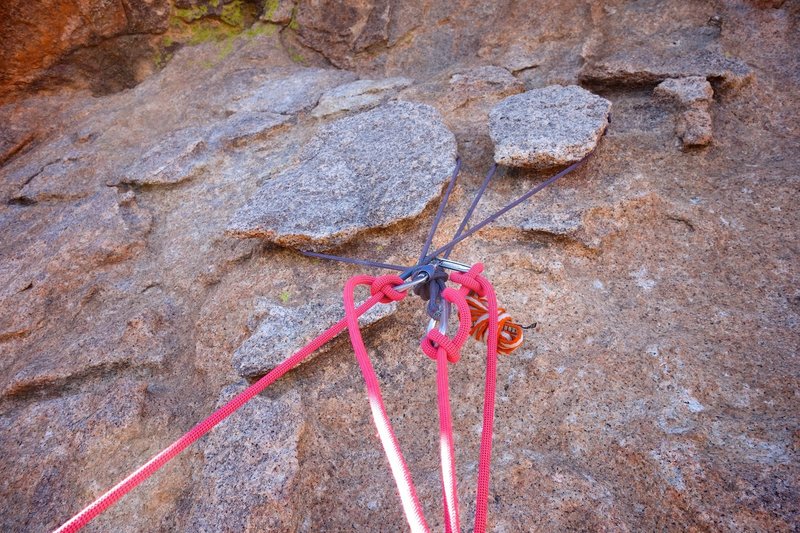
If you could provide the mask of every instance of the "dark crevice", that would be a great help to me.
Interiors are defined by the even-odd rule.
[[[689,231],[694,232],[696,229],[693,223],[687,219],[676,215],[667,215],[667,219],[671,221],[679,223],[685,225]]]
[[[36,140],[36,136],[32,133],[19,142],[19,143],[6,153],[0,156],[0,166],[4,165],[18,154],[24,151]]]
[[[558,233],[542,229],[527,229],[520,227],[494,227],[490,226],[480,231],[475,237],[498,242],[508,244],[512,242],[524,242],[546,247],[555,246],[571,250],[577,253],[588,256],[599,255],[601,246],[590,246],[578,236],[571,233]]]
[[[7,388],[0,398],[3,402],[9,401],[23,403],[34,401],[38,402],[48,399],[64,396],[79,391],[89,382],[109,382],[124,375],[131,374],[136,377],[148,380],[153,376],[153,370],[157,370],[157,365],[135,365],[129,361],[117,361],[84,369],[68,376],[54,378],[42,377],[27,380]]]
[[[601,80],[590,78],[580,78],[579,83],[581,87],[603,96],[637,93],[643,93],[652,94],[653,90],[664,80],[660,79],[651,81],[640,81],[612,80]]]
[[[20,189],[21,189],[26,186],[30,183],[38,176],[42,173],[47,166],[51,164],[52,163],[49,163],[44,166],[38,171],[32,175],[26,178],[25,180],[20,187]]]
[[[8,206],[31,206],[36,204],[37,202],[31,198],[25,197],[15,197],[17,198],[12,198],[7,201]]]
[[[46,168],[52,165],[68,161],[77,161],[77,158],[73,157],[70,157],[62,159],[57,159],[46,163],[36,172],[30,176],[25,179],[25,180],[19,188],[21,189],[29,184],[38,176],[43,173]]]
[[[525,72],[539,68],[540,65],[530,65],[532,66],[523,67],[518,69],[510,70],[511,74],[515,76],[515,77],[520,74],[524,72]]]
[[[590,246],[578,238],[568,234],[562,234],[550,232],[545,230],[521,229],[521,233],[531,239],[548,246],[560,246],[566,248],[577,249],[589,255],[597,255],[600,251],[599,247]]]
[[[151,289],[157,288],[161,288],[161,284],[159,283],[151,283],[147,285],[140,291],[141,295],[145,293]]]

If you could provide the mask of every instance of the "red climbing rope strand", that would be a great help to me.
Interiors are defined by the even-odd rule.
[[[479,457],[478,484],[477,488],[475,522],[474,532],[485,532],[488,515],[488,496],[490,477],[494,414],[495,402],[496,372],[498,352],[498,307],[496,298],[493,288],[489,282],[482,283],[488,303],[489,313],[489,332],[487,342],[487,363],[485,385],[483,419]]]
[[[151,476],[168,462],[230,415],[240,408],[312,353],[334,338],[348,326],[346,317],[338,322],[293,355],[288,358],[267,374],[197,425],[122,481],[57,529],[55,533],[72,533],[78,531],[133,489]],[[349,313],[350,318],[355,320],[371,308],[383,298],[383,294],[375,294],[356,309]]]
[[[379,384],[361,335],[354,303],[354,290],[358,284],[372,284],[376,279],[369,276],[355,276],[346,282],[343,294],[346,320],[353,348],[364,379],[374,422],[377,429],[379,438],[389,461],[391,470],[398,490],[405,515],[412,532],[428,532],[429,528],[425,520],[410,473],[404,459],[384,406]],[[401,300],[406,294],[384,289],[387,298]],[[396,276],[398,284],[403,281]]]
[[[487,300],[488,316],[487,362],[483,416],[483,422],[479,457],[478,480],[474,531],[478,533],[485,533],[488,515],[488,493],[490,478],[491,458],[493,431],[494,411],[499,329],[497,300],[492,286],[487,279],[479,275],[482,271],[483,265],[477,264],[467,273],[452,273],[451,280],[462,285],[460,292],[465,296],[471,292]]]
[[[451,413],[449,399],[448,363],[446,351],[440,347],[437,351],[437,391],[440,426],[440,453],[442,492],[446,533],[460,532],[460,525],[457,496],[457,485]]]
[[[456,363],[460,358],[460,349],[469,336],[472,322],[470,309],[464,297],[464,289],[456,291],[447,287],[441,294],[446,301],[457,305],[459,320],[459,327],[455,336],[451,341],[435,330],[430,331],[422,347],[424,352],[428,354],[431,339],[437,343],[436,351],[437,373],[437,393],[440,423],[440,454],[445,525],[446,533],[460,532],[454,444],[449,396],[448,363]]]
[[[489,296],[489,342],[494,341],[495,347],[487,350],[490,360],[487,366],[487,390],[491,395],[491,408],[487,410],[485,401],[481,452],[477,511],[481,521],[476,523],[476,531],[484,532],[486,522],[486,497],[481,498],[488,490],[488,476],[480,474],[490,466],[493,417],[495,366],[497,354],[498,324],[497,307],[491,285],[479,275],[483,268],[480,264],[472,267],[468,273],[461,274],[458,280],[462,285],[459,291],[446,287],[441,295],[447,302],[454,303],[458,309],[459,325],[456,335],[451,339],[436,329],[431,329],[421,343],[422,351],[437,362],[437,391],[440,425],[440,450],[444,515],[446,533],[460,532],[454,447],[450,406],[447,363],[457,363],[460,357],[460,349],[469,337],[473,325],[471,308],[465,297],[472,291],[476,291],[480,297]],[[343,292],[345,314],[353,348],[364,378],[374,422],[398,490],[406,519],[413,533],[429,531],[412,479],[384,406],[379,385],[354,314],[354,290],[358,284],[371,284],[373,293],[380,290],[385,296],[384,302],[402,300],[406,295],[394,290],[391,285],[403,281],[395,276],[385,276],[379,280],[369,276],[357,276],[348,280]],[[481,481],[486,485],[486,490],[481,490]],[[486,445],[486,432],[488,432],[488,449]]]

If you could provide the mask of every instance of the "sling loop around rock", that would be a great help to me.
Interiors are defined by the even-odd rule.
[[[486,190],[490,181],[495,174],[497,166],[493,165],[490,169],[459,227],[454,238],[434,251],[422,256],[418,264],[425,264],[434,259],[440,254],[447,258],[457,244],[462,242],[499,218],[506,213],[523,203],[539,192],[560,179],[583,166],[595,153],[591,152],[580,160],[570,165],[527,191],[519,197],[491,214],[467,230],[466,225]],[[316,258],[403,272],[407,267],[393,264],[310,251],[300,251],[303,255]],[[437,211],[437,217],[441,216]]]

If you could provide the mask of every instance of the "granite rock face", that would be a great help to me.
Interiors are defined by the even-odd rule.
[[[189,128],[172,132],[154,142],[151,148],[144,153],[141,158],[135,161],[125,170],[124,174],[116,178],[112,178],[109,183],[115,185],[122,183],[136,185],[166,185],[173,184],[190,179],[204,170],[208,153],[204,132],[193,128]]]
[[[577,86],[549,86],[509,97],[497,104],[489,114],[491,135],[495,145],[494,161],[500,165],[538,169],[544,169],[567,165],[579,161],[593,150],[608,125],[611,102]]]
[[[230,235],[229,223],[271,183],[327,150],[321,141],[352,148],[380,132],[352,129],[364,116],[354,109],[312,117],[323,96],[364,77],[380,87],[399,76],[414,81],[406,88],[386,90],[369,114],[427,105],[453,135],[464,165],[433,245],[452,237],[494,157],[488,114],[502,99],[529,90],[579,84],[613,102],[613,120],[590,161],[455,248],[453,259],[483,263],[501,304],[521,324],[537,323],[518,352],[499,360],[488,531],[794,531],[800,516],[799,364],[800,312],[797,199],[800,194],[798,6],[793,2],[649,0],[587,3],[583,0],[496,2],[342,0],[338,2],[183,2],[190,6],[243,6],[244,19],[236,29],[215,16],[158,22],[164,2],[72,3],[0,3],[3,46],[17,66],[0,108],[0,501],[1,531],[51,531],[246,386],[233,361],[249,348],[261,374],[304,335],[314,335],[340,317],[341,287],[351,276],[384,271],[307,258],[293,249]],[[402,531],[406,526],[349,341],[343,335],[310,363],[293,370],[92,523],[97,531]],[[418,349],[427,321],[423,301],[411,295],[363,332],[365,342],[432,531],[442,531],[435,365]],[[484,346],[471,340],[450,373],[462,530],[471,528],[486,363]],[[381,228],[364,225],[334,253],[400,264],[416,262],[450,166],[410,218]],[[473,214],[479,220],[538,184],[553,171],[503,166]],[[676,123],[688,109],[707,104],[713,113],[713,144],[704,150],[674,150]],[[324,198],[327,212],[361,215],[366,209],[334,194]],[[402,200],[418,175],[413,166],[382,197]],[[362,176],[377,176],[388,150],[375,141]],[[312,168],[309,189],[325,190],[330,176]],[[341,90],[359,100],[361,82]],[[401,128],[405,145],[422,133]],[[190,46],[205,31],[209,42]]]
[[[224,151],[265,141],[288,123],[293,115],[313,107],[326,90],[354,79],[353,73],[323,69],[269,64],[254,68],[238,68],[220,69],[209,79],[202,66],[194,83],[169,78],[174,74],[168,70],[153,84],[143,86],[122,100],[141,106],[138,117],[133,118],[121,107],[104,108],[102,103],[87,102],[65,134],[52,138],[45,137],[31,150],[25,151],[0,170],[6,187],[11,186],[10,199],[20,202],[78,199],[88,196],[100,185],[172,185],[193,179],[207,170],[208,165]],[[190,87],[166,109],[148,102],[148,88],[158,84],[167,85],[182,82]],[[259,163],[258,154],[249,153],[243,167],[256,167]],[[183,62],[184,73],[197,66],[193,62]],[[83,120],[80,113],[89,115],[89,120]]]
[[[235,113],[211,133],[210,142],[217,145],[221,144],[223,148],[233,148],[244,147],[256,141],[261,141],[265,140],[287,126],[291,116],[269,112],[256,112]]]
[[[299,2],[296,11],[297,39],[304,45],[314,50],[320,51],[330,62],[341,68],[349,68],[354,65],[353,54],[388,45],[392,46],[396,44],[411,30],[420,24],[419,17],[423,12],[423,5],[410,2],[386,2],[379,0],[350,0],[343,5],[335,6],[329,2],[311,3]]]
[[[94,271],[126,261],[143,248],[146,235],[151,229],[152,217],[137,204],[133,195],[107,189],[99,191],[92,197],[72,203],[57,205],[7,206],[0,214],[4,245],[16,253],[6,255],[0,273],[3,289],[0,293],[3,303],[0,315],[0,339],[25,338],[36,331],[45,320],[45,310],[62,297],[67,290],[79,287]],[[52,357],[39,361],[27,361],[28,364],[50,364],[58,357]]]
[[[713,138],[713,125],[712,118],[707,106],[692,106],[682,112],[676,123],[676,133],[682,142],[685,148],[699,147],[705,146],[711,143]]]
[[[452,75],[449,80],[453,93],[460,94],[463,101],[458,104],[463,105],[472,99],[484,97],[488,94],[507,96],[521,92],[525,86],[505,68],[490,65],[479,67],[459,70]]]
[[[291,499],[300,468],[300,446],[306,424],[301,406],[302,396],[296,391],[288,391],[276,399],[256,397],[244,407],[236,418],[224,421],[213,430],[203,451],[203,469],[189,519],[193,529],[204,531],[236,530],[240,531],[273,530],[295,530],[301,522],[301,516],[293,512]],[[220,407],[245,388],[245,383],[236,383],[221,391],[218,406]],[[260,510],[257,514],[252,512],[253,508]]]
[[[656,96],[672,101],[683,106],[689,106],[700,103],[709,104],[713,98],[713,88],[706,78],[698,76],[693,77],[679,78],[673,78],[667,79],[660,83],[654,90]]]
[[[142,417],[146,402],[148,382],[126,378],[110,379],[95,391],[66,391],[62,394],[10,410],[6,406],[0,413],[0,445],[5,449],[16,449],[13,455],[3,454],[0,460],[4,473],[3,486],[15,486],[20,489],[8,494],[6,501],[15,507],[33,506],[41,510],[38,517],[15,513],[3,513],[0,523],[4,531],[53,530],[68,518],[59,499],[74,497],[72,485],[75,479],[104,484],[108,470],[125,461],[130,451],[124,443],[138,438],[144,429]],[[72,457],[68,465],[62,463],[64,455]],[[19,468],[14,462],[24,462],[26,469]],[[134,518],[129,522],[134,527],[138,521]],[[83,497],[90,497],[91,491],[86,491]]]
[[[616,85],[642,85],[658,83],[665,79],[692,76],[702,76],[713,80],[722,87],[734,89],[740,87],[752,78],[752,70],[742,61],[727,54],[721,37],[723,20],[704,5],[696,9],[685,3],[671,2],[665,5],[649,0],[632,7],[625,18],[617,16],[614,6],[595,6],[596,17],[608,21],[584,45],[582,55],[585,61],[580,76],[583,81],[597,84]]]
[[[455,165],[456,148],[454,137],[441,120],[439,113],[429,106],[407,102],[392,102],[378,108],[322,126],[299,154],[297,165],[266,181],[259,191],[231,220],[227,231],[239,237],[260,237],[282,245],[295,247],[336,245],[351,239],[358,233],[368,229],[385,227],[417,216],[441,191]]]
[[[403,100],[424,102],[434,106],[446,115],[448,125],[458,138],[467,138],[480,144],[479,150],[483,150],[483,145],[490,143],[488,115],[493,106],[508,96],[524,92],[525,84],[511,75],[509,71],[501,67],[483,65],[468,67],[461,66],[447,68],[435,75],[402,91],[397,98]],[[460,149],[461,157],[467,157],[479,147],[470,145]]]
[[[317,104],[322,94],[338,85],[355,80],[355,75],[349,72],[330,69],[294,67],[285,67],[266,70],[257,68],[236,70],[217,82],[223,86],[232,87],[240,86],[244,90],[237,91],[233,98],[223,92],[211,96],[212,99],[218,98],[215,103],[233,112],[266,112],[289,115],[312,108]]]
[[[84,86],[99,93],[114,92],[135,85],[153,70],[151,57],[155,52],[152,34],[164,32],[168,25],[170,6],[168,0],[126,0],[119,2],[100,0],[29,2],[22,0],[9,0],[0,6],[0,39],[5,45],[4,53],[0,57],[0,103],[6,95],[14,93],[39,80],[46,80],[54,84]],[[87,61],[85,51],[90,50],[95,70],[98,64],[105,68],[105,75],[86,80],[87,76],[76,75],[76,70],[92,70],[93,66],[80,64]]]
[[[264,317],[256,330],[233,354],[233,367],[240,376],[251,379],[263,376],[330,326],[330,317],[344,314],[341,302],[312,302],[296,308],[290,308],[266,301],[260,310]],[[393,302],[385,305],[378,305],[363,315],[359,321],[363,330],[396,312],[397,304]],[[330,348],[330,344],[321,348],[314,354],[322,354]],[[313,360],[314,356],[304,359],[304,363]]]
[[[274,0],[273,1],[264,3],[260,6],[261,10],[259,14],[259,19],[265,21],[282,24],[286,24],[290,23],[294,14],[296,6],[296,0]]]

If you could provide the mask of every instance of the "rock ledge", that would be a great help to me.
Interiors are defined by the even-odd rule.
[[[538,169],[564,166],[578,161],[592,151],[607,127],[611,103],[607,100],[577,86],[564,86],[555,85],[508,97],[495,106],[489,114],[491,137],[495,144],[495,162],[502,165]]]

